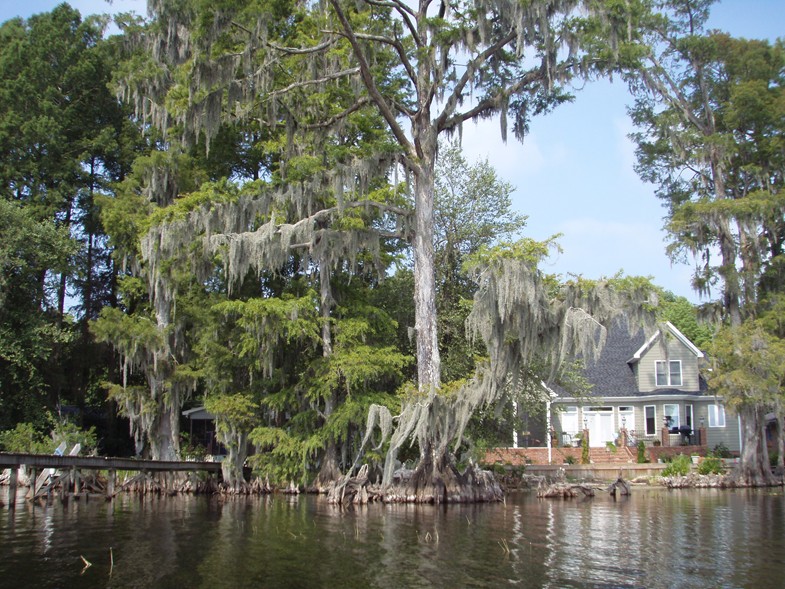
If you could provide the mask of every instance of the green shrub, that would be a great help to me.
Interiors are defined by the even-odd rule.
[[[713,474],[719,474],[723,472],[722,462],[720,458],[714,456],[710,456],[703,459],[698,466],[698,473],[702,475]]]
[[[681,454],[674,457],[662,472],[662,476],[685,476],[690,472],[691,466],[691,457]]]
[[[0,432],[0,448],[6,452],[40,454],[47,454],[52,452],[55,446],[52,445],[52,441],[45,436],[40,432],[30,423],[18,423],[14,429]]]
[[[713,448],[712,455],[719,458],[731,458],[732,454],[728,448],[724,443],[720,442]]]
[[[55,448],[64,442],[66,446],[65,453],[70,452],[73,447],[77,444],[81,445],[79,455],[90,455],[94,454],[97,448],[97,436],[95,427],[91,427],[87,430],[83,430],[75,423],[65,420],[55,424],[51,433],[51,437]]]
[[[636,447],[637,449],[637,463],[642,464],[650,461],[646,458],[646,448],[645,444],[643,440],[639,440]]]
[[[590,455],[588,439],[587,437],[582,437],[581,442],[581,464],[590,464]]]

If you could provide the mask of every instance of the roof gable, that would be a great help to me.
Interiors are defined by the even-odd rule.
[[[670,322],[666,321],[663,325],[663,328],[676,338],[686,348],[697,358],[703,358],[704,354],[681,332]],[[662,337],[663,329],[659,329],[639,348],[635,352],[631,358],[627,362],[629,365],[639,361],[648,350]]]

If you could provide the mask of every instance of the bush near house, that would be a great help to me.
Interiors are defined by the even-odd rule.
[[[673,458],[662,472],[662,477],[677,476],[686,476],[691,470],[691,457],[680,453],[679,455],[673,457]]]

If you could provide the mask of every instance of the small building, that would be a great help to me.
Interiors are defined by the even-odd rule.
[[[227,453],[223,445],[216,439],[215,430],[215,417],[202,406],[198,406],[187,410],[182,411],[182,415],[188,420],[188,433],[190,442],[192,446],[200,446],[205,449],[207,455],[215,458],[225,456]]]

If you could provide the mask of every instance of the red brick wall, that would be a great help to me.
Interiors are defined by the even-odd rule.
[[[663,446],[646,447],[647,457],[653,462],[657,462],[659,458],[672,457],[680,454],[691,455],[695,454],[698,455],[705,456],[709,449],[705,446],[671,446],[667,447]]]
[[[497,448],[489,450],[486,454],[483,463],[488,464],[500,463],[516,466],[528,464],[548,464],[548,448],[537,447],[539,448]],[[566,462],[567,456],[572,456],[575,464],[579,464],[581,460],[581,448],[567,447],[551,448],[553,464],[562,464]]]

